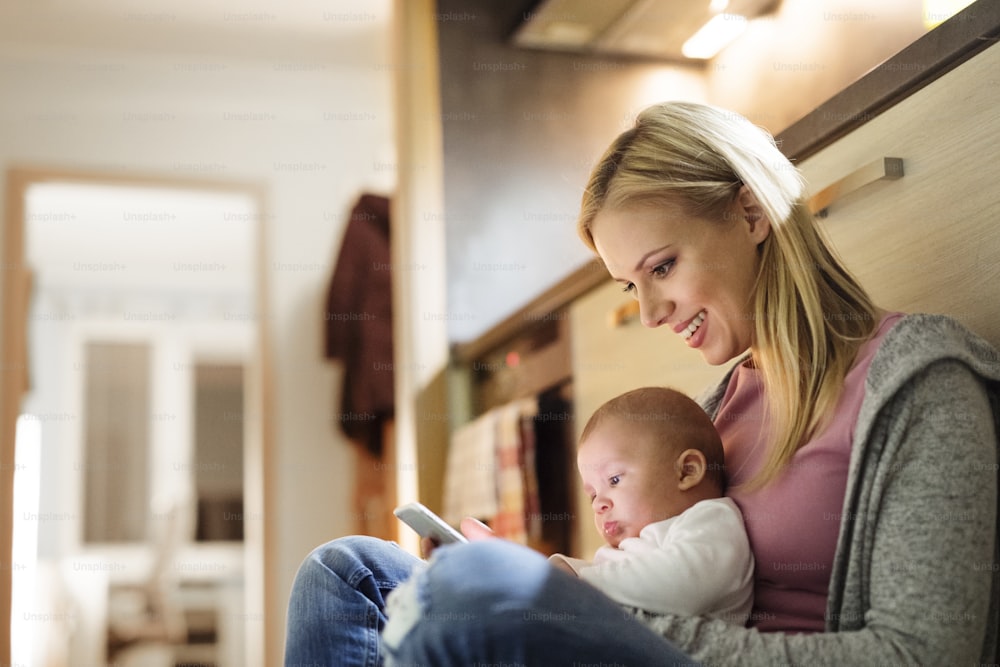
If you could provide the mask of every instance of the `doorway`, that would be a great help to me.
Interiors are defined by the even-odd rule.
[[[5,250],[8,267],[23,267],[26,279],[16,298],[5,301],[5,360],[18,350],[12,331],[23,331],[24,389],[19,398],[4,385],[5,415],[16,413],[32,438],[18,439],[12,461],[38,461],[13,465],[14,507],[34,508],[13,514],[14,552],[31,560],[12,563],[12,664],[35,664],[52,657],[64,664],[169,664],[240,665],[261,652],[262,623],[263,493],[265,331],[262,280],[263,196],[251,186],[19,169],[9,174]]]

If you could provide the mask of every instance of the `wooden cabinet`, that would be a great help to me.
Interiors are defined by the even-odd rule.
[[[905,311],[950,314],[998,346],[1000,341],[1000,171],[996,157],[1000,146],[1000,46],[992,46],[801,163],[800,167],[815,192],[880,157],[902,157],[904,174],[899,180],[876,182],[833,202],[821,223],[845,262],[882,307]]]
[[[508,520],[511,506],[490,516],[479,516],[507,538],[522,539],[533,548],[545,554],[570,552],[572,530],[577,523],[572,509],[573,447],[572,375],[568,318],[565,304],[582,291],[589,289],[591,283],[571,280],[542,295],[479,339],[452,349],[454,371],[450,379],[454,396],[451,412],[457,426],[491,412],[488,430],[508,435],[484,445],[485,450],[494,450],[484,459],[479,445],[461,437],[451,439],[450,447],[468,446],[468,452],[456,452],[463,464],[448,470],[459,486],[487,471],[496,476],[499,507],[523,493],[524,527]],[[519,428],[519,445],[512,447],[508,436],[513,432],[502,427],[508,407],[526,400],[534,406]],[[473,430],[474,438],[490,438],[479,428]],[[514,467],[519,465],[523,475],[511,474]],[[517,452],[514,465],[510,454]]]

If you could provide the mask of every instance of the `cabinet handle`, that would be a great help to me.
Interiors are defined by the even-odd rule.
[[[632,300],[610,311],[608,315],[608,326],[613,329],[626,325],[632,320],[638,318],[640,313],[639,302]]]
[[[882,157],[858,169],[830,185],[809,199],[808,203],[811,211],[819,217],[825,217],[828,209],[836,200],[865,186],[881,180],[895,180],[903,176],[903,162],[902,158]]]

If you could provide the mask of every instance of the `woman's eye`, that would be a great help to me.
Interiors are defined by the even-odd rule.
[[[670,271],[675,263],[675,259],[671,259],[659,265],[658,265],[651,270],[651,274],[655,277],[665,277]]]
[[[622,291],[626,293],[634,293],[635,289],[635,287],[633,283],[627,283],[623,286]]]

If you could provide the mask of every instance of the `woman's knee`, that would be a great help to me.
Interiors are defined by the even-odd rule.
[[[470,655],[486,655],[492,653],[494,640],[504,644],[509,641],[508,630],[517,635],[516,621],[524,616],[520,610],[534,607],[544,578],[552,572],[545,559],[531,550],[500,540],[486,541],[440,547],[435,551],[427,568],[415,575],[389,598],[389,617],[382,638],[388,654],[402,662],[434,664],[467,662]]]
[[[350,564],[370,561],[373,555],[377,559],[379,554],[389,547],[390,543],[380,539],[362,535],[354,535],[335,539],[317,547],[310,552],[303,563],[303,567],[320,567],[332,570],[337,570],[344,564]]]
[[[565,574],[550,566],[545,558],[533,550],[501,540],[489,540],[479,542],[441,547],[436,550],[427,568],[415,575],[407,587],[411,602],[405,605],[415,612],[408,614],[409,619],[395,625],[405,635],[418,619],[423,634],[435,632],[434,626],[447,633],[467,622],[482,628],[484,621],[503,611],[537,609],[541,599],[548,603],[554,601],[546,599],[553,587],[552,577],[561,577]]]
[[[336,539],[316,547],[307,555],[300,565],[297,573],[296,580],[313,580],[318,577],[324,578],[333,573],[339,574],[361,562],[361,555],[370,548],[366,543],[371,538],[355,536]]]
[[[463,599],[465,604],[483,604],[494,598],[501,597],[506,605],[521,597],[527,602],[536,595],[537,587],[542,585],[552,573],[553,569],[545,558],[533,550],[502,540],[486,540],[463,545],[440,548],[431,560],[426,577],[429,586],[441,592],[443,598],[452,601]]]
[[[597,656],[596,663],[617,656],[626,658],[621,664],[671,664],[683,655],[591,585],[551,565],[545,557],[525,547],[498,540],[439,548],[427,569],[413,578],[396,593],[403,598],[389,601],[391,609],[383,637],[388,653],[401,663],[444,664],[469,664],[473,662],[560,665],[579,664]]]
[[[320,581],[326,581],[332,574],[353,587],[365,579],[371,578],[376,586],[392,588],[402,579],[407,577],[420,561],[394,543],[368,536],[347,536],[322,544],[309,553],[300,566],[296,579],[296,584],[313,585]]]

